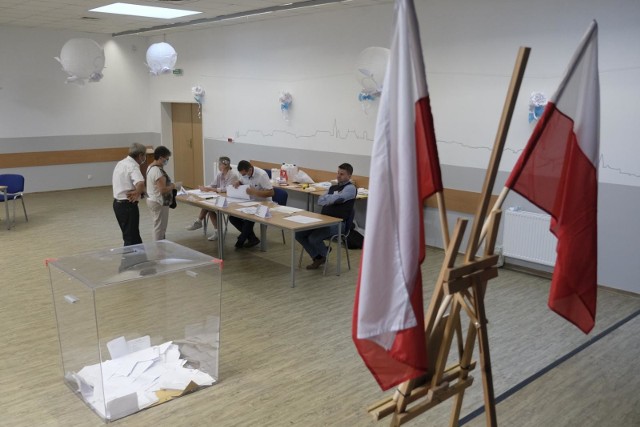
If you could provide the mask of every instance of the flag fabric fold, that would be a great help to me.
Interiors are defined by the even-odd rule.
[[[371,160],[370,185],[363,253],[355,301],[352,330],[354,343],[361,357],[383,390],[424,374],[427,367],[423,309],[421,267],[425,254],[423,212],[424,200],[436,192],[443,189],[417,20],[413,0],[397,0],[395,6],[395,21],[390,56],[381,96]]]
[[[597,292],[597,170],[599,158],[599,79],[598,72],[597,23],[593,21],[573,57],[559,87],[549,101],[523,152],[505,185],[514,190],[552,216],[551,230],[558,239],[556,264],[552,280],[548,304],[551,309],[574,324],[587,334],[595,324]]]

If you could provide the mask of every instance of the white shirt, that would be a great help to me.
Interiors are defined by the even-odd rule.
[[[241,177],[241,184],[248,184],[252,188],[259,190],[268,190],[273,188],[271,181],[269,177],[265,171],[259,168],[254,167],[252,176],[250,177],[247,175]],[[271,197],[265,198],[261,197],[251,196],[251,200],[266,201],[271,201]]]
[[[225,176],[222,172],[219,172],[215,179],[211,184],[210,187],[215,188],[221,188],[226,189],[227,185],[232,185],[239,181],[240,181],[241,176],[236,170],[230,169]]]
[[[115,167],[112,178],[113,195],[115,199],[122,200],[127,200],[127,192],[135,190],[135,185],[140,182],[144,182],[144,178],[140,170],[140,166],[135,159],[128,156],[126,158],[118,162]]]
[[[161,206],[163,203],[163,197],[157,185],[157,181],[164,176],[160,167],[153,165],[155,166],[150,166],[147,170],[147,186],[146,188],[148,199],[160,204]]]

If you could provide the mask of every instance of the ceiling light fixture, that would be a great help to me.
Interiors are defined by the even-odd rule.
[[[134,16],[164,19],[173,19],[203,13],[201,12],[188,10],[168,8],[162,7],[144,6],[126,3],[115,3],[89,10],[91,12],[95,12]]]
[[[241,18],[245,18],[275,12],[285,11],[304,8],[310,8],[325,5],[341,3],[345,0],[305,0],[297,2],[284,4],[279,6],[271,6],[263,8],[250,10],[243,12],[217,16],[209,18],[201,18],[183,22],[178,22],[170,24],[125,31],[111,34],[114,37],[135,34],[137,35],[145,33],[182,27],[209,24]]]

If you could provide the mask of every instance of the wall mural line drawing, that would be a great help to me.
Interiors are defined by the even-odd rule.
[[[353,139],[373,142],[373,135],[370,136],[368,131],[358,131],[354,129],[341,130],[338,125],[337,120],[334,120],[332,129],[328,130],[317,129],[308,133],[299,133],[281,129],[275,129],[268,131],[257,129],[248,129],[243,131],[237,130],[235,132],[235,139],[245,138],[254,135],[267,138],[283,135],[289,136],[298,139],[316,138],[322,136],[328,136],[336,139],[345,140],[353,138]]]

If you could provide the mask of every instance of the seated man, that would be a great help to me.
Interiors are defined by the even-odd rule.
[[[252,200],[263,201],[267,200],[270,201],[274,193],[271,181],[265,171],[259,168],[254,168],[247,160],[243,160],[238,163],[237,169],[241,176],[240,181],[235,183],[233,187],[237,188],[242,184],[248,184],[247,193]],[[229,216],[229,221],[241,232],[234,247],[237,249],[254,247],[261,242],[253,232],[254,222],[233,216]]]
[[[355,185],[350,181],[353,171],[353,167],[347,163],[343,163],[338,167],[337,178],[338,183],[330,187],[328,193],[319,197],[318,204],[322,206],[321,214],[331,216],[343,219],[343,224],[347,221],[354,205],[357,192]],[[327,248],[323,241],[338,233],[338,224],[330,226],[316,229],[302,231],[296,233],[296,239],[304,248],[311,257],[313,262],[305,268],[309,270],[316,269],[326,262]]]

